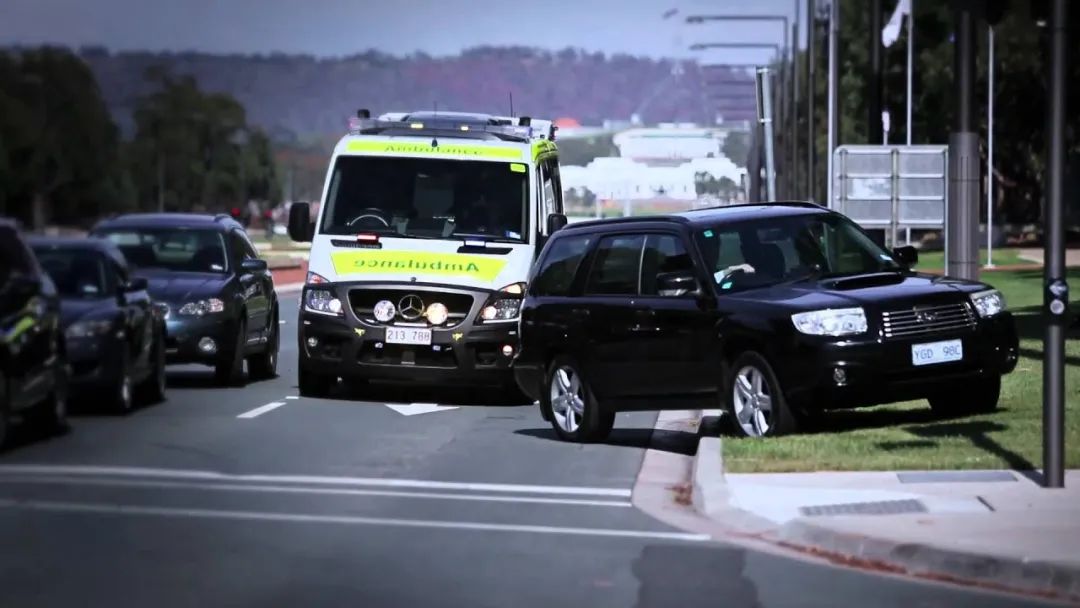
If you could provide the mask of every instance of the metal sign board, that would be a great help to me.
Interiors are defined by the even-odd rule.
[[[922,229],[944,229],[948,199],[948,147],[944,145],[844,145],[834,150],[833,167],[833,200],[829,201],[829,207],[850,217],[864,228],[874,230],[883,229],[894,245],[898,244],[898,235],[901,230]]]

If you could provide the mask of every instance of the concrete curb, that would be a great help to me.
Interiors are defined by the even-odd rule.
[[[826,525],[803,519],[796,519],[781,525],[739,508],[727,488],[723,464],[722,438],[702,435],[692,466],[692,505],[699,514],[736,529],[741,533],[778,546],[850,565],[940,581],[1080,603],[1080,567],[1010,557],[979,554],[913,542],[906,542],[835,530]]]
[[[905,542],[834,530],[827,526],[804,520],[796,519],[780,527],[771,540],[785,546],[821,555],[827,558],[835,558],[925,578],[1008,591],[1025,593],[1080,603],[1080,568],[1068,565],[1028,560],[1023,558],[988,555],[918,543]]]

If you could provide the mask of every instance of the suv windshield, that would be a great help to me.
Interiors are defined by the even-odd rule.
[[[732,291],[773,285],[784,282],[821,278],[832,278],[882,272],[895,272],[903,269],[887,251],[879,246],[852,221],[842,216],[833,214],[813,214],[729,223],[698,230],[695,237],[708,269],[721,291]]]
[[[528,175],[526,165],[519,163],[431,159],[343,156],[337,160],[330,185],[321,228],[322,234],[353,235],[359,232],[372,232],[403,237],[452,239],[470,235],[481,236],[488,239],[523,242],[527,227],[528,201]]]
[[[200,229],[174,228],[119,228],[105,230],[96,235],[108,239],[119,247],[129,263],[136,268],[153,268],[185,272],[212,273],[225,273],[227,269],[227,257],[223,236],[219,231]]]
[[[67,298],[100,298],[106,296],[108,292],[105,266],[103,256],[96,252],[83,249],[43,248],[35,247],[35,254],[41,266],[48,274],[53,281],[60,296]]]

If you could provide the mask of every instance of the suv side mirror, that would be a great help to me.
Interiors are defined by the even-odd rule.
[[[314,226],[311,221],[311,216],[310,205],[305,202],[295,202],[290,207],[288,226],[288,234],[293,241],[300,242],[310,242],[313,237]]]
[[[260,273],[268,270],[268,264],[266,260],[260,259],[244,259],[241,264],[241,269],[246,272],[253,273]]]
[[[660,295],[669,296],[680,296],[692,293],[699,293],[700,289],[699,283],[695,275],[690,271],[677,271],[675,272],[661,273],[657,275],[657,288]]]
[[[893,253],[897,260],[903,265],[907,267],[911,267],[916,265],[918,261],[918,250],[914,247],[909,245],[909,246],[894,248]]]
[[[568,224],[567,218],[564,214],[558,213],[550,213],[547,218],[547,229],[548,235],[553,234]]]

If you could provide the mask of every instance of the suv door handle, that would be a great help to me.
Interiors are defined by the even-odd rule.
[[[571,313],[576,316],[585,316],[587,317],[591,315],[590,309],[586,308],[571,308]]]

